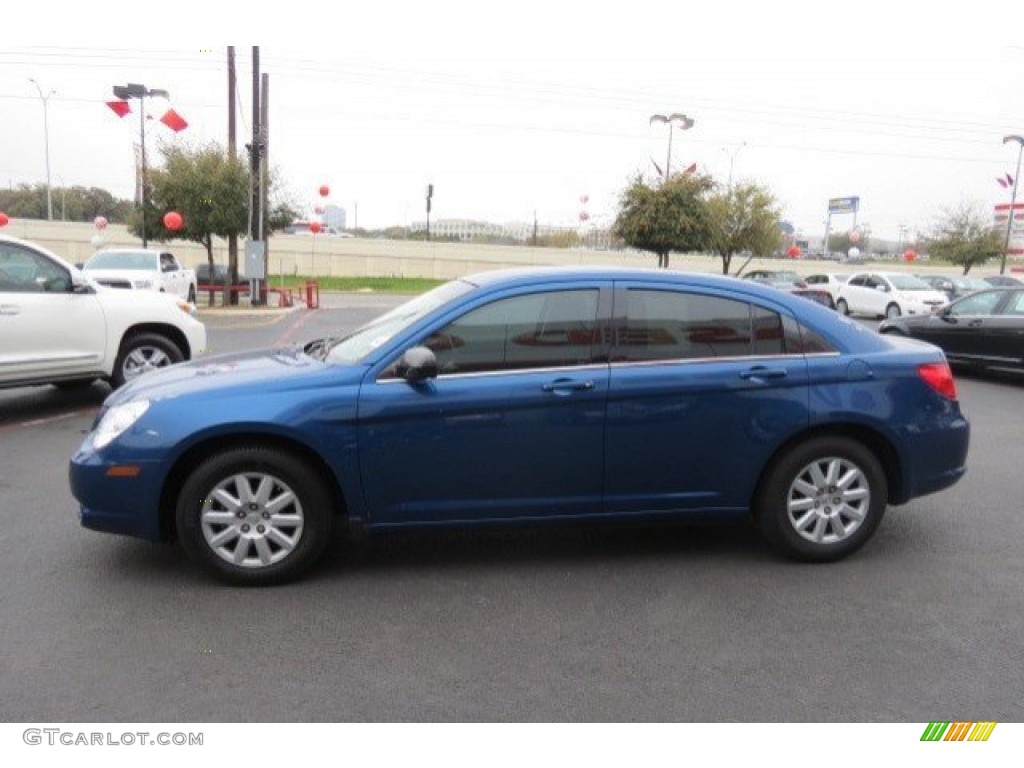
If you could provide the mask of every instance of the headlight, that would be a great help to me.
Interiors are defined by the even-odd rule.
[[[138,400],[110,408],[102,417],[93,434],[92,439],[94,448],[101,449],[109,444],[130,427],[145,413],[151,402],[147,400]]]
[[[152,288],[153,282],[149,280],[136,280],[134,283],[134,287],[138,289],[147,289]]]

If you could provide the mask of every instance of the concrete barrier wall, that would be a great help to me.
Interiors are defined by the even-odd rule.
[[[461,243],[452,243],[354,238],[329,238],[321,236],[275,235],[269,243],[271,276],[292,275],[375,277],[419,277],[443,280],[490,269],[545,265],[587,265],[653,267],[656,262],[652,254],[629,251],[607,251]],[[13,219],[0,232],[38,243],[73,263],[84,262],[96,251],[90,240],[100,232],[90,223]],[[839,265],[833,262],[763,260],[757,259],[748,268],[783,269],[794,268],[804,274],[816,271],[854,272],[863,269],[865,265]],[[151,244],[169,250],[187,265],[193,267],[206,261],[206,250],[198,244],[183,240]],[[720,273],[721,261],[718,257],[673,255],[671,261],[673,269]],[[872,269],[957,274],[961,271],[948,265],[914,264],[892,261],[872,265]],[[124,225],[109,225],[102,233],[105,247],[140,246],[140,241],[129,233]],[[227,242],[217,239],[214,243],[214,259],[219,263],[227,264]],[[990,264],[973,270],[972,274],[988,275],[998,273],[998,266]],[[742,262],[734,259],[732,271]]]

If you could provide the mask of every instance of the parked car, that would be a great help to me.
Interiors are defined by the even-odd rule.
[[[181,265],[171,252],[143,249],[119,248],[98,251],[86,262],[83,268],[87,275],[100,284],[111,288],[148,290],[167,293],[195,303],[198,283],[196,272]]]
[[[955,286],[952,278],[940,275],[916,274],[914,276],[926,283],[934,289],[945,294],[947,301],[952,301],[956,296]]]
[[[814,289],[827,291],[832,298],[834,307],[838,292],[840,286],[848,279],[849,275],[845,274],[831,273],[820,273],[810,275],[804,278],[808,287]]]
[[[851,276],[839,289],[836,301],[837,310],[843,314],[857,314],[875,317],[897,317],[903,315],[914,315],[927,314],[947,303],[946,296],[912,275],[895,272],[863,272]]]
[[[958,298],[981,290],[985,290],[993,287],[982,278],[966,276],[960,276],[952,278],[954,294],[954,298]]]
[[[538,268],[485,273],[443,284],[339,339],[292,347],[214,357],[145,376],[110,397],[70,464],[70,484],[85,528],[157,540],[178,538],[188,554],[219,577],[238,584],[270,584],[297,577],[318,561],[336,527],[369,529],[582,521],[631,522],[680,518],[729,519],[751,514],[772,546],[798,560],[831,561],[852,553],[870,538],[888,506],[951,486],[964,474],[969,432],[947,363],[937,347],[864,332],[863,326],[811,302],[745,280],[651,270]]]
[[[990,286],[1005,287],[1024,287],[1024,282],[1017,278],[1009,275],[996,275],[983,278]]]
[[[750,280],[798,295],[834,309],[835,304],[831,295],[827,290],[810,286],[798,273],[787,270],[755,270],[744,274],[744,279]]]
[[[208,290],[209,286],[222,287],[228,280],[228,271],[225,265],[215,263],[213,266],[212,278],[209,263],[201,263],[196,268],[196,277],[198,284],[200,290]],[[250,284],[249,280],[243,277],[239,276],[232,284],[241,291],[246,292],[250,289]]]
[[[146,372],[194,357],[206,347],[205,326],[195,318],[195,306],[160,293],[119,291],[94,283],[82,272],[44,248],[22,240],[0,235],[0,387],[52,384],[75,387],[103,378],[116,388]]]
[[[942,349],[951,363],[995,370],[1024,371],[1024,289],[992,288],[967,295],[933,315],[887,320],[880,325],[879,332],[914,337],[934,344]]]

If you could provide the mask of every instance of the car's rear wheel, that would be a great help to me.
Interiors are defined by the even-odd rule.
[[[755,515],[763,535],[776,550],[791,558],[811,562],[836,561],[859,548],[873,535],[886,510],[888,489],[885,474],[876,456],[861,443],[845,437],[832,436],[813,439],[795,446],[772,463],[755,504]]]
[[[117,388],[147,372],[182,361],[184,356],[180,349],[170,340],[164,336],[154,333],[138,333],[127,337],[123,340],[111,378],[112,387]]]
[[[849,310],[848,305],[845,299],[839,299],[836,303],[836,311],[843,315],[849,315]]]
[[[888,305],[886,309],[885,314],[886,318],[891,319],[897,318],[901,316],[901,309],[897,303],[893,302]]]
[[[314,565],[329,543],[333,516],[331,496],[318,474],[292,454],[273,448],[255,447],[227,449],[209,458],[193,471],[182,487],[176,506],[176,520],[179,537],[186,552],[212,573],[227,582],[240,585],[266,585],[283,583],[298,577]]]

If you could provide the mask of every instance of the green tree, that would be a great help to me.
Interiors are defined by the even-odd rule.
[[[769,256],[779,248],[782,242],[782,232],[780,228],[780,211],[776,199],[765,187],[752,183],[741,183],[715,192],[706,201],[711,230],[711,248],[722,260],[722,272],[727,275],[734,255],[743,252],[750,252],[750,257],[737,271],[738,275],[754,256]]]
[[[973,266],[1002,255],[1005,234],[993,224],[991,216],[980,205],[964,202],[953,208],[944,209],[943,217],[933,226],[923,246],[932,257],[962,267],[965,276]]]
[[[163,167],[149,173],[150,194],[145,217],[146,232],[150,239],[164,241],[174,238],[182,238],[202,244],[206,248],[210,274],[213,275],[213,238],[244,234],[248,227],[249,185],[248,170],[239,158],[231,158],[219,144],[212,143],[198,148],[165,145],[161,148]],[[183,217],[183,227],[173,232],[164,227],[163,217],[168,211],[176,211]],[[130,224],[131,232],[142,236],[142,213],[137,211]]]
[[[668,268],[670,252],[705,251],[710,245],[711,230],[705,197],[715,186],[710,176],[692,173],[676,174],[657,186],[648,186],[639,174],[621,195],[618,214],[614,227],[614,234],[630,246],[655,253],[658,257],[658,268]]]

